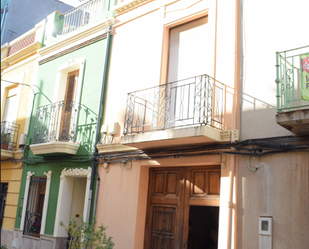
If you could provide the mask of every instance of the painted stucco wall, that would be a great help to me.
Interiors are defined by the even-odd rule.
[[[308,186],[309,168],[309,161],[308,152],[289,152],[260,157],[250,157],[250,168],[258,167],[257,172],[250,172],[248,168],[248,156],[239,156],[237,188],[237,248],[259,248],[258,220],[260,216],[273,216],[273,248],[307,248],[309,244],[308,236],[306,234],[309,228],[309,190]],[[259,1],[259,4],[253,4],[249,1],[243,0],[242,4],[243,17],[242,21],[243,51],[243,65],[242,69],[243,91],[274,106],[270,108],[261,105],[256,108],[252,108],[244,104],[241,116],[241,139],[262,138],[281,136],[292,136],[293,134],[276,123],[276,85],[274,81],[276,77],[276,51],[288,50],[308,45],[309,33],[304,31],[304,25],[309,5],[307,1],[296,1],[292,3],[288,1]]]
[[[13,230],[15,222],[15,217],[18,212],[18,197],[20,186],[21,177],[22,171],[22,163],[18,162],[14,163],[10,161],[1,162],[1,182],[8,183],[8,191],[3,223],[2,229]],[[25,61],[19,63],[3,71],[1,76],[3,80],[9,80],[15,82],[15,81],[31,85],[33,81],[33,77],[35,65],[36,56],[32,56]],[[31,102],[29,105],[29,98],[31,98],[32,91],[28,86],[20,85],[19,88],[19,102],[17,115],[16,119],[16,123],[20,125],[19,130],[19,134],[17,138],[17,151],[18,149],[19,139],[21,134],[28,132],[27,115],[28,108],[31,108]],[[1,81],[1,87],[2,99],[7,97],[3,96],[6,87],[10,87],[12,84]]]
[[[259,238],[258,225],[260,216],[269,216],[273,217],[273,249],[303,248],[307,248],[309,244],[309,240],[307,233],[309,226],[309,188],[308,184],[309,178],[309,155],[305,152],[294,152],[277,155],[279,154],[262,157],[252,157],[250,161],[251,166],[260,168],[255,172],[250,172],[248,168],[248,156],[239,156],[238,176],[237,187],[238,199],[237,218],[237,249],[254,248],[259,248]]]
[[[56,59],[50,61],[41,65],[38,70],[37,85],[39,86],[49,99],[53,100],[54,96],[57,74],[59,67],[65,63],[78,58],[85,58],[85,63],[84,74],[81,91],[81,96],[80,103],[92,110],[93,114],[90,114],[90,117],[95,118],[97,117],[101,92],[104,62],[106,42],[106,39],[103,39],[87,46],[66,54]],[[34,110],[33,117],[31,122],[30,137],[33,138],[34,127],[35,123],[35,111],[37,107],[49,104],[48,100],[43,96],[41,95],[37,97]],[[89,148],[88,152],[83,145],[84,145],[81,140],[81,146],[78,151],[77,155],[89,154]],[[95,125],[91,139],[92,143],[94,142],[95,132]],[[84,119],[80,118],[79,120],[79,124],[84,124]],[[83,109],[80,115],[84,115]],[[92,151],[94,146],[91,146]],[[28,155],[31,156],[32,152]],[[95,124],[96,120],[94,120]]]
[[[108,124],[116,122],[120,123],[120,128],[115,136],[115,142],[119,142],[123,131],[123,127],[125,112],[127,94],[131,92],[144,89],[166,83],[166,70],[168,66],[168,35],[169,29],[176,26],[204,16],[208,15],[209,34],[210,46],[208,50],[209,56],[199,60],[209,60],[209,68],[205,68],[205,72],[228,86],[233,87],[234,83],[234,46],[235,40],[234,36],[235,14],[233,3],[229,1],[222,4],[218,4],[218,13],[217,34],[216,31],[216,1],[193,1],[184,0],[180,1],[152,1],[135,9],[129,11],[116,17],[111,55],[106,104],[107,108],[104,117],[104,123]],[[225,129],[230,129],[231,125],[233,95],[233,90],[229,88],[226,97]],[[231,20],[226,23],[226,19]],[[196,55],[197,60],[200,56]]]
[[[98,112],[100,95],[100,91],[102,83],[104,60],[105,53],[106,39],[104,39],[85,47],[84,47],[41,65],[38,69],[37,84],[47,96],[48,98],[53,99],[55,85],[58,68],[64,63],[72,59],[83,57],[85,61],[84,78],[82,88],[81,103],[85,105],[96,113]],[[24,197],[26,173],[29,171],[35,172],[35,176],[44,176],[43,173],[51,170],[52,172],[49,201],[49,205],[47,211],[45,234],[49,235],[53,235],[54,229],[58,195],[61,171],[65,168],[86,168],[91,167],[91,162],[89,161],[82,163],[74,162],[70,162],[63,160],[54,163],[47,160],[47,162],[37,164],[37,165],[26,164],[26,168],[23,172],[20,193],[20,198]],[[35,101],[34,116],[35,114],[36,107],[47,104],[49,103],[44,96],[40,95]],[[35,116],[32,117],[30,132],[30,137],[33,137],[35,118]],[[89,154],[82,146],[77,153],[77,155]],[[19,229],[21,220],[18,216],[14,227]],[[33,155],[30,149],[28,157],[31,158]]]
[[[108,227],[107,232],[107,236],[112,236],[117,248],[136,249],[143,248],[144,243],[145,223],[147,202],[149,169],[151,167],[172,167],[187,166],[222,165],[221,170],[220,189],[220,222],[219,226],[220,232],[220,242],[223,249],[226,244],[227,232],[226,222],[228,215],[228,210],[229,184],[230,182],[229,173],[233,164],[233,156],[220,157],[219,155],[207,156],[172,158],[166,158],[155,160],[133,161],[131,169],[122,168],[119,163],[110,164],[107,171],[101,163],[98,168],[101,181],[99,189],[98,200],[97,225],[103,225]],[[126,166],[130,167],[130,163]]]
[[[46,218],[46,225],[44,234],[49,235],[53,235],[54,230],[56,213],[57,207],[58,194],[60,183],[60,177],[61,173],[64,168],[70,169],[71,168],[82,168],[86,169],[91,166],[91,162],[85,163],[78,163],[80,164],[74,163],[76,164],[65,162],[59,162],[61,161],[53,163],[49,162],[44,163],[44,167],[42,164],[35,165],[25,164],[23,172],[21,178],[19,199],[21,198],[25,198],[24,196],[26,180],[27,172],[35,172],[34,176],[40,176],[45,177],[44,172],[52,171],[50,190],[49,200]],[[15,224],[15,228],[20,229],[21,216],[17,215]],[[26,205],[26,203],[23,204]]]
[[[276,52],[292,49],[308,45],[309,35],[305,27],[307,12],[309,5],[309,1],[299,0],[291,2],[287,0],[282,1],[278,0],[269,2],[266,0],[259,1],[259,4],[253,4],[251,1],[243,0],[243,19],[242,23],[243,27],[243,49],[244,53],[243,80],[243,86],[244,92],[269,103],[276,106],[276,85],[275,81],[276,77]]]

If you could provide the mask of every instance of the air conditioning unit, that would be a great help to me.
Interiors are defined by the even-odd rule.
[[[19,145],[19,149],[23,150],[26,144],[27,140],[27,134],[21,134],[20,136]]]

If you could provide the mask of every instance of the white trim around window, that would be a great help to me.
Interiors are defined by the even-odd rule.
[[[76,83],[75,91],[76,91],[74,95],[74,101],[79,103],[80,102],[81,92],[84,74],[85,60],[84,58],[75,58],[77,59],[72,59],[65,63],[61,65],[58,69],[56,79],[56,83],[54,92],[53,103],[64,100],[66,87],[68,73],[77,70],[79,70],[79,75],[78,79]]]

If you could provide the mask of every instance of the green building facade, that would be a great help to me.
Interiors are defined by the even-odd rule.
[[[96,177],[95,146],[100,138],[100,128],[102,124],[108,67],[109,55],[112,37],[110,32],[113,21],[113,13],[109,1],[97,0],[91,0],[64,14],[56,11],[48,16],[46,21],[44,38],[42,42],[44,47],[39,52],[41,56],[38,60],[36,86],[37,91],[34,96],[27,140],[25,148],[23,161],[24,165],[21,182],[19,201],[19,206],[17,210],[15,226],[11,248],[24,248],[25,244],[29,244],[34,248],[66,248],[67,232],[58,224],[62,221],[67,226],[70,219],[75,219],[79,225],[83,216],[85,221],[89,221],[93,216],[93,209],[96,196]]]

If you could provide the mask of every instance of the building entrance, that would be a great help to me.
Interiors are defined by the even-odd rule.
[[[217,231],[218,222],[220,190],[220,165],[216,166],[157,168],[151,168],[149,172],[149,180],[148,195],[147,212],[145,232],[145,240],[144,248],[155,249],[201,248],[206,244],[208,238],[210,239],[212,230]],[[191,247],[191,243],[194,233],[197,235],[192,243],[197,243],[197,247]],[[198,239],[204,235],[207,237],[203,239]],[[201,220],[207,221],[204,225]]]

